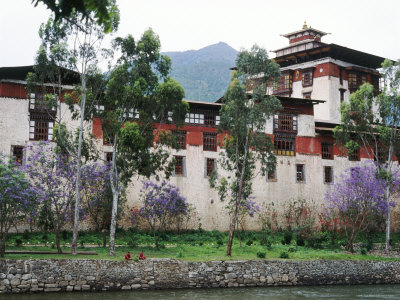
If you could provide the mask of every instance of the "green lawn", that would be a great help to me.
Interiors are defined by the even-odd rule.
[[[78,251],[96,251],[99,255],[83,255],[73,256],[69,254],[58,255],[54,254],[6,254],[6,259],[37,259],[44,258],[67,259],[73,258],[86,259],[100,259],[123,260],[127,251],[131,252],[132,258],[136,258],[141,251],[149,258],[175,258],[180,260],[189,261],[236,260],[259,259],[257,253],[266,253],[266,259],[279,259],[282,252],[289,253],[289,259],[298,260],[305,260],[324,259],[329,260],[338,259],[372,260],[391,261],[396,260],[400,261],[400,258],[390,258],[368,255],[363,255],[358,252],[351,254],[344,252],[339,245],[342,241],[335,245],[331,246],[328,238],[320,242],[321,249],[314,249],[310,247],[304,247],[296,246],[296,240],[292,240],[290,245],[281,245],[283,233],[277,233],[270,237],[272,244],[271,249],[259,244],[263,234],[259,232],[242,232],[242,245],[240,246],[238,237],[235,239],[231,258],[225,255],[227,234],[216,231],[204,231],[200,230],[180,234],[174,233],[164,233],[161,238],[162,247],[158,250],[153,246],[153,240],[152,235],[146,232],[118,231],[116,242],[122,246],[116,247],[116,256],[111,258],[108,254],[108,249],[97,246],[101,240],[101,234],[90,232],[80,234],[80,243],[84,245]],[[25,234],[14,234],[10,236],[6,250],[48,250],[56,251],[52,245],[54,237],[51,233],[43,239],[43,233]],[[69,245],[71,233],[64,233],[64,239],[61,244]],[[395,233],[392,237],[394,243],[400,244],[400,233]],[[378,234],[373,242],[384,242],[383,234]],[[70,252],[69,246],[64,246],[62,250],[66,253]],[[23,245],[15,246],[17,240],[22,241]],[[364,242],[364,238],[360,237],[359,242]],[[42,245],[46,242],[47,246]]]

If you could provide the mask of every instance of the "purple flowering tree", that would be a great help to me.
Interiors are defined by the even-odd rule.
[[[160,182],[144,181],[143,184],[143,188],[141,191],[141,199],[145,205],[139,209],[132,212],[132,223],[137,223],[138,217],[146,220],[150,227],[154,237],[157,250],[159,246],[159,237],[158,233],[170,226],[178,216],[186,215],[188,211],[188,204],[183,196],[180,195],[179,188],[165,181]]]
[[[385,197],[386,185],[386,181],[378,176],[378,170],[374,163],[370,162],[346,170],[338,182],[333,185],[326,193],[326,214],[337,217],[347,240],[347,248],[352,252],[354,251],[353,244],[358,235],[372,226],[380,219],[386,215],[390,206],[394,206],[394,202],[387,202]],[[399,172],[395,172],[392,180],[391,187],[392,192],[399,188]]]
[[[110,182],[110,165],[98,162],[95,162],[84,165],[82,169],[82,201],[83,209],[88,218],[88,222],[93,226],[96,231],[102,233],[103,243],[103,247],[106,247],[106,232],[110,226],[112,206],[112,194]],[[119,201],[119,205],[122,205],[123,201]]]
[[[32,146],[28,147],[27,160],[24,170],[33,185],[36,187],[41,204],[39,210],[45,210],[47,220],[51,220],[52,225],[48,227],[56,234],[56,245],[58,253],[62,253],[60,242],[60,233],[66,223],[70,221],[73,214],[73,205],[75,193],[75,173],[76,169],[74,163],[69,161],[67,157],[54,151],[54,146],[49,142],[41,142]]]
[[[21,171],[13,161],[0,156],[0,256],[4,258],[5,252],[5,248],[8,232],[12,225],[22,219],[36,217],[37,209],[39,203],[39,199],[37,196],[37,191],[29,182]]]

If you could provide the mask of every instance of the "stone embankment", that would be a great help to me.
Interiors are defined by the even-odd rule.
[[[310,261],[268,260],[234,261],[192,262],[183,262],[173,259],[151,259],[136,262],[132,261],[86,260],[0,260],[0,293],[83,291],[127,290],[151,289],[186,288],[247,287],[252,286],[297,285],[365,284],[400,283],[400,262],[346,261],[332,261],[318,260]]]

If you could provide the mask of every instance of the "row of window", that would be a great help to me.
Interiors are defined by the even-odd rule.
[[[305,170],[305,165],[303,164],[296,164],[296,182],[300,183],[304,183],[306,181]],[[333,182],[333,167],[329,166],[324,166],[323,169],[323,181],[328,184]],[[267,180],[272,182],[276,182],[277,181],[277,177],[276,170],[274,171],[268,172],[267,176]]]
[[[186,176],[186,157],[182,156],[174,156],[175,162],[174,175],[182,176]],[[204,173],[204,177],[209,177],[216,169],[216,159],[212,158],[206,158],[205,160]]]
[[[203,150],[206,151],[217,151],[217,133],[209,132],[203,132]],[[176,138],[177,145],[179,149],[186,149],[186,131],[176,130],[178,131],[173,131],[173,134]]]

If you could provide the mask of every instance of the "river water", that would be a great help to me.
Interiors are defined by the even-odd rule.
[[[140,300],[155,299],[188,299],[192,300],[209,299],[247,300],[254,299],[282,300],[321,299],[344,299],[348,300],[359,299],[400,299],[400,285],[361,285],[357,286],[328,286],[306,287],[269,287],[214,289],[191,289],[169,290],[135,291],[87,293],[61,293],[0,295],[0,299],[15,300],[97,300],[131,300],[136,299]]]

